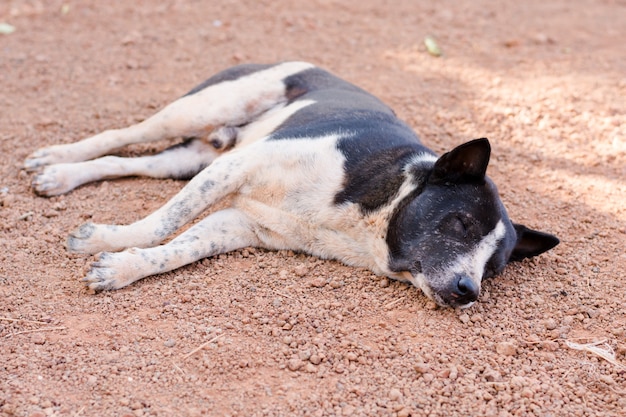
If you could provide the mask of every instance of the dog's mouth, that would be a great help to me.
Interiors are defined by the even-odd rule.
[[[414,274],[409,271],[404,271],[400,273],[402,280],[409,282],[419,289],[421,289],[424,294],[438,305],[442,307],[446,307],[462,309],[466,309],[471,307],[476,303],[477,299],[472,300],[468,300],[464,297],[451,293],[449,297],[444,297],[433,290],[426,282],[425,276],[422,273]]]

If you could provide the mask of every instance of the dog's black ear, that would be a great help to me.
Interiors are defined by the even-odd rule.
[[[530,229],[523,225],[518,224],[514,224],[517,236],[517,243],[508,261],[519,261],[525,258],[531,258],[547,251],[551,249],[560,243],[559,239],[555,236],[550,234]]]
[[[486,172],[490,157],[491,148],[488,139],[482,138],[470,141],[459,146],[441,156],[436,162],[429,180],[430,184],[444,184],[448,183],[453,184],[473,182],[483,182]]]

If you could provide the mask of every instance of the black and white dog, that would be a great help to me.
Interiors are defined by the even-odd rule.
[[[88,288],[97,291],[122,288],[142,278],[172,270],[206,257],[246,247],[295,250],[369,269],[375,273],[412,283],[441,306],[468,307],[478,299],[482,279],[500,273],[508,262],[538,255],[559,244],[558,238],[511,222],[492,181],[485,176],[491,150],[487,139],[472,140],[439,157],[421,144],[416,134],[376,97],[308,63],[290,62],[273,65],[241,65],[219,73],[141,123],[123,129],[106,131],[76,143],[52,146],[38,150],[25,161],[25,169],[39,172],[32,183],[36,193],[45,196],[60,195],[88,182],[109,178],[138,175],[160,178],[191,179],[185,187],[159,210],[133,224],[122,226],[86,223],[70,234],[67,243],[68,251],[99,255],[84,279]],[[100,157],[129,144],[182,137],[186,141],[155,155],[134,158]],[[211,214],[166,244],[158,244],[225,196],[232,196],[232,207]]]

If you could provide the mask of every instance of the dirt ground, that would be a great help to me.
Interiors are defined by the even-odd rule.
[[[624,416],[626,409],[626,3],[622,0],[436,1],[325,0],[259,1],[105,1],[3,0],[0,4],[0,20],[16,29],[0,38],[0,416],[505,416]],[[479,303],[465,311],[437,308],[415,288],[335,263],[300,254],[247,249],[209,259],[114,292],[90,296],[79,281],[91,257],[70,255],[63,249],[66,233],[85,221],[127,224],[154,211],[185,184],[181,182],[133,178],[86,185],[64,196],[47,199],[34,196],[29,187],[31,175],[20,169],[25,156],[41,146],[75,141],[99,131],[138,122],[217,71],[240,62],[271,62],[292,59],[312,61],[378,95],[418,131],[425,143],[440,153],[468,139],[489,136],[494,150],[489,175],[496,181],[513,220],[559,235],[563,243],[535,260],[510,265],[502,275],[486,283]],[[443,57],[429,56],[422,40],[433,35],[443,51]],[[131,147],[123,155],[159,150],[169,143]],[[573,349],[578,344],[598,343],[599,353]],[[615,353],[614,362],[598,355]]]

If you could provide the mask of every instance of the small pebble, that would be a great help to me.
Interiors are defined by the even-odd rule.
[[[296,371],[300,369],[304,366],[304,364],[301,360],[297,358],[293,358],[288,361],[287,364],[288,369],[292,371]]]
[[[330,285],[330,287],[334,289],[338,289],[338,288],[342,287],[342,282],[340,281],[332,280],[329,285]]]
[[[316,354],[312,354],[309,359],[310,362],[315,365],[319,365],[321,362],[321,358],[320,356]]]
[[[556,329],[557,325],[557,321],[552,318],[548,318],[550,319],[545,320],[544,325],[547,330],[552,330]]]
[[[414,366],[415,371],[421,374],[423,374],[427,373],[430,369],[430,367],[425,363],[416,363]]]
[[[462,313],[464,314],[459,315],[459,319],[462,323],[466,324],[470,322],[470,316],[466,313]]]
[[[174,347],[176,343],[175,340],[171,339],[169,339],[165,341],[164,344],[166,347]]]
[[[389,392],[389,396],[390,400],[395,401],[396,401],[403,396],[400,390],[396,388],[392,388]]]
[[[296,276],[302,277],[306,275],[309,271],[309,270],[306,266],[302,265],[299,265],[294,268],[294,272]]]
[[[402,408],[402,409],[397,412],[397,417],[407,417],[411,416],[411,412],[409,408],[405,407]]]
[[[502,355],[507,356],[511,356],[516,355],[517,351],[516,347],[513,343],[507,342],[501,342],[496,345],[496,352]]]
[[[354,414],[355,410],[355,408],[351,405],[347,405],[343,407],[342,411],[342,415],[345,416],[350,416]]]
[[[314,279],[310,282],[311,287],[320,288],[326,285],[326,282],[324,278],[319,277]]]

